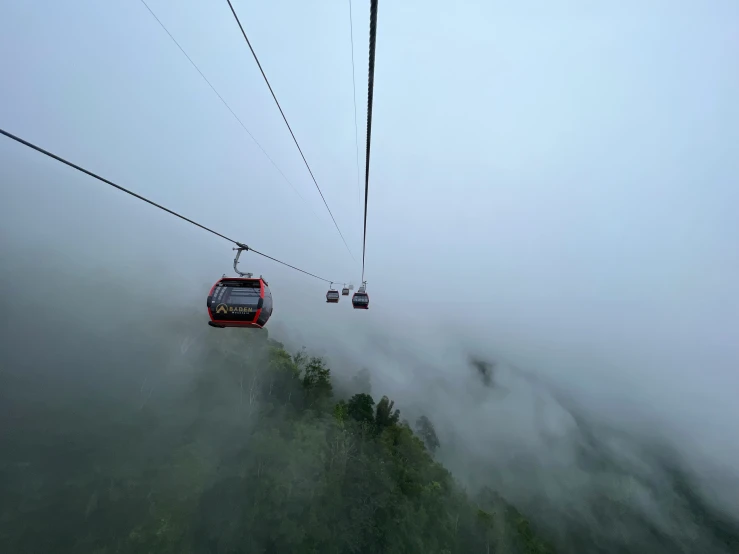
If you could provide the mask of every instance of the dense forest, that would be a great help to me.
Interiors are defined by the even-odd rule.
[[[106,353],[111,362],[104,391],[87,389],[79,375],[57,384],[53,395],[45,395],[32,382],[40,376],[32,371],[5,376],[6,404],[0,470],[0,551],[17,554],[46,553],[323,553],[543,553],[555,551],[526,517],[490,489],[468,494],[433,456],[440,445],[431,420],[425,416],[409,423],[389,397],[374,398],[367,390],[337,391],[325,361],[300,351],[292,355],[265,331],[213,335],[190,368],[168,367],[166,356],[162,356],[160,377],[137,374],[135,387],[116,367],[117,352]],[[190,379],[172,377],[189,370]]]

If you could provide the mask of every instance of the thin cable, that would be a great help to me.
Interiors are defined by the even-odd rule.
[[[306,159],[281,107],[261,65],[249,40],[230,0],[226,0],[247,44],[258,66],[277,106],[296,145],[305,164],[316,187],[344,243],[347,250],[354,261],[356,261],[332,213],[320,188]]]
[[[153,17],[200,75],[228,110],[270,162],[294,191],[309,207],[314,216],[319,219],[317,215],[297,189],[278,166],[252,134],[230,106],[203,73],[155,13],[150,7],[145,0],[141,0],[142,3]]]
[[[366,242],[368,196],[370,162],[372,117],[374,78],[375,61],[377,18],[378,0],[371,0],[370,28],[369,49],[368,92],[367,126],[366,147],[365,193],[363,250],[362,259],[362,282],[364,282]]]
[[[149,204],[181,219],[240,247],[245,247],[246,245],[213,230],[132,191],[96,174],[86,169],[25,140],[0,128],[0,134],[41,153],[98,180]],[[278,263],[325,282],[341,282],[337,280],[332,281],[318,276],[260,252],[249,247],[246,248],[251,251]]]
[[[356,93],[355,71],[354,52],[353,31],[352,4],[352,0],[348,0],[349,6],[350,28],[351,48],[352,70],[353,94],[354,112],[355,134],[356,163],[357,171],[357,179],[358,201],[361,207],[361,184],[358,143],[358,129],[357,116]]]
[[[291,265],[270,256],[266,254],[260,252],[250,247],[249,246],[249,251],[264,257],[288,267],[310,276],[325,282],[333,283],[337,283],[340,281],[332,281],[325,279],[313,274]]]

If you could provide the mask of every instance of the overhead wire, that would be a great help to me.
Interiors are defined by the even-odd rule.
[[[244,38],[254,58],[265,81],[287,127],[295,143],[307,169],[336,227],[347,250],[354,261],[356,261],[332,213],[300,146],[279,102],[252,46],[237,14],[230,0],[226,0]]]
[[[310,207],[306,200],[297,189],[248,129],[243,122],[200,69],[151,8],[145,0],[140,0],[152,16],[166,33],[208,85],[252,140],[283,178],[300,198]],[[314,210],[310,208],[315,217],[318,217]]]
[[[0,128],[0,134],[66,165],[91,177],[147,203],[208,232],[236,245],[241,248],[244,248],[266,258],[307,275],[328,283],[342,282],[338,280],[329,280],[299,268],[254,249],[246,245],[165,207],[149,199],[74,163]]]
[[[358,202],[361,207],[361,181],[359,160],[358,137],[357,109],[356,98],[356,88],[355,67],[354,52],[353,29],[352,4],[352,0],[348,0],[349,8],[350,29],[351,49],[352,71],[353,94],[354,114],[355,136],[356,161],[357,175],[357,180]]]
[[[373,99],[375,61],[376,41],[378,0],[371,0],[370,19],[369,54],[368,79],[368,97],[367,120],[366,149],[365,188],[364,225],[362,263],[362,282],[364,282],[366,245],[368,196],[370,163],[371,141]]]

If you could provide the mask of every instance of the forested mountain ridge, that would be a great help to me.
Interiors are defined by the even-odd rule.
[[[10,448],[0,455],[0,544],[4,553],[126,553],[130,552],[209,553],[458,553],[478,552],[545,553],[554,551],[522,514],[489,489],[471,498],[432,455],[439,442],[430,419],[422,417],[411,427],[387,396],[377,401],[366,391],[337,394],[328,368],[323,360],[300,352],[291,356],[281,344],[268,338],[266,331],[239,335],[225,335],[199,356],[207,365],[187,380],[160,380],[156,386],[145,376],[138,392],[119,384],[111,398],[96,396],[89,391],[72,391],[68,395],[36,404],[34,415],[10,411],[19,424],[6,430],[5,442]],[[32,394],[17,375],[9,388]],[[35,404],[29,396],[17,399],[16,406]]]

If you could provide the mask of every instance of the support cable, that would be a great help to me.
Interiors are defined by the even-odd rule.
[[[297,189],[248,129],[243,122],[212,84],[167,28],[164,24],[150,7],[145,0],[140,0],[149,12],[183,54],[228,110],[256,145],[294,191],[309,207],[315,216],[319,218]]]
[[[367,223],[367,213],[370,163],[372,119],[374,79],[376,42],[377,19],[378,0],[371,0],[370,27],[369,50],[368,91],[367,125],[366,148],[365,190],[364,221],[363,251],[362,256],[362,282],[364,282]]]
[[[330,280],[323,278],[263,253],[218,232],[161,205],[153,201],[90,171],[42,148],[0,128],[0,134],[1,134],[40,153],[45,155],[83,173],[149,204],[234,244],[241,248],[247,248],[254,253],[307,275],[328,283],[340,281],[336,280]]]
[[[356,261],[331,211],[310,167],[295,136],[281,107],[261,65],[240,21],[230,0],[227,0],[232,13],[251,52],[267,85],[293,139],[315,185],[344,243],[347,250],[354,261]]]

